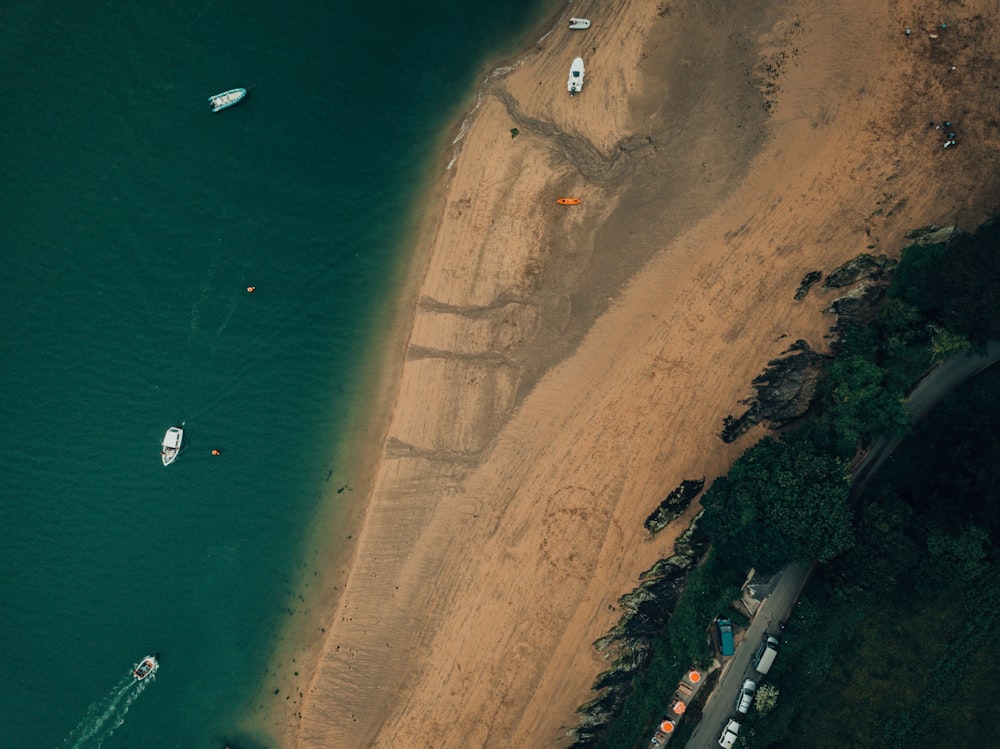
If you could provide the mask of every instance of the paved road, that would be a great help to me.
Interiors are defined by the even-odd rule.
[[[724,725],[735,715],[736,698],[745,677],[761,681],[750,664],[753,652],[766,634],[773,634],[780,637],[779,622],[787,619],[815,564],[794,563],[785,567],[773,592],[764,601],[753,620],[744,641],[727,664],[705,706],[701,720],[686,745],[687,749],[710,749],[717,746]],[[926,375],[909,396],[907,405],[914,425],[924,418],[945,395],[1000,359],[1000,343],[991,343],[984,354],[961,354],[950,358]],[[889,438],[876,441],[855,470],[852,481],[852,492],[855,496],[861,492],[903,438]]]
[[[719,679],[704,708],[702,718],[686,745],[690,749],[707,749],[718,746],[717,741],[726,722],[735,715],[736,698],[744,679],[748,677],[761,681],[751,664],[752,654],[766,634],[773,634],[780,637],[779,622],[787,619],[813,568],[813,564],[794,563],[787,566],[782,570],[773,591],[762,603],[747,632],[744,640],[724,667]]]

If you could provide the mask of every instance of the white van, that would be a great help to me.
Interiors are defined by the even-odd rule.
[[[767,634],[755,652],[753,659],[754,668],[762,675],[767,674],[778,653],[779,643],[778,638]]]

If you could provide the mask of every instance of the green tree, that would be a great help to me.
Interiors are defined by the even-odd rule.
[[[762,716],[766,715],[776,706],[779,695],[779,690],[774,684],[766,683],[760,686],[757,692],[754,705],[757,712]]]
[[[931,350],[934,361],[940,361],[952,355],[971,348],[971,342],[965,337],[937,326],[931,326],[932,331]]]
[[[749,556],[752,563],[760,569],[775,570],[788,561],[828,560],[850,547],[853,537],[848,500],[849,484],[842,461],[814,448],[811,442],[792,433],[783,441],[766,438],[751,448],[735,462],[727,476],[716,481],[704,498],[706,531],[734,556]]]
[[[857,445],[883,435],[896,435],[905,434],[909,428],[909,417],[905,407],[905,395],[900,391],[886,386],[886,370],[867,358],[859,355],[839,356],[830,366],[825,387],[827,396],[824,417],[833,433],[843,455],[850,454]]]

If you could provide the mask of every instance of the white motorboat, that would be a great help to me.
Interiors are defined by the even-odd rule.
[[[589,19],[573,17],[569,19],[569,29],[576,30],[582,30],[590,28],[591,22]]]
[[[243,88],[236,88],[207,98],[213,112],[218,112],[236,104],[244,98],[247,93],[247,89]]]
[[[584,82],[585,70],[583,58],[576,57],[571,65],[567,87],[569,92],[572,96],[581,91]]]
[[[171,464],[176,458],[180,451],[183,438],[183,430],[179,427],[170,427],[166,432],[162,441],[161,456],[162,462],[164,466]]]
[[[159,663],[153,655],[148,655],[134,667],[133,674],[136,681],[141,681],[157,671]]]

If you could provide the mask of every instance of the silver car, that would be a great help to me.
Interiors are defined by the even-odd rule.
[[[753,703],[757,689],[757,685],[755,681],[749,678],[744,681],[736,702],[736,709],[738,713],[747,714]]]

